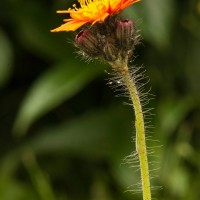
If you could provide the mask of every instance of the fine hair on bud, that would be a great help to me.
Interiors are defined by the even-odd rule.
[[[119,17],[115,15],[113,16],[107,17],[104,23],[97,23],[92,26],[88,26],[82,30],[77,34],[75,39],[75,43],[82,53],[84,55],[92,59],[99,59],[108,62],[113,65],[118,64],[123,60],[125,61],[130,58],[133,54],[134,47],[137,43],[138,38],[136,34],[136,30],[134,22],[132,20],[126,19],[119,19]]]
[[[89,29],[85,29],[81,31],[76,35],[75,42],[78,48],[79,46],[80,50],[87,54],[88,56],[95,57],[99,55],[100,53],[100,51],[98,39]]]

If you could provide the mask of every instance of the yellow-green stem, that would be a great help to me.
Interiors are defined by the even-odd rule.
[[[149,171],[147,154],[145,137],[145,133],[144,118],[141,104],[140,100],[135,81],[131,76],[128,70],[126,72],[121,74],[123,78],[123,80],[128,89],[133,105],[135,113],[135,118],[136,138],[136,150],[138,154],[140,165],[141,175],[141,179],[143,195],[143,200],[151,200],[151,195],[150,182]]]

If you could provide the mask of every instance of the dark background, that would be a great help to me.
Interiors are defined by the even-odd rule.
[[[50,33],[50,29],[57,27],[62,23],[63,15],[56,14],[56,10],[65,9],[72,5],[75,1],[57,0],[1,0],[0,5],[0,200],[7,200],[109,200],[121,200],[142,199],[139,193],[125,191],[137,189],[136,185],[140,179],[136,168],[132,168],[122,160],[136,148],[132,141],[134,120],[132,108],[126,105],[128,99],[122,97],[118,98],[113,97],[117,94],[106,84],[111,76],[106,72],[111,72],[110,67],[97,61],[88,64],[77,54],[73,44],[74,33]],[[145,72],[151,81],[144,87],[147,92],[151,88],[151,94],[155,95],[147,107],[154,108],[151,123],[155,128],[147,135],[152,137],[148,141],[148,146],[153,148],[155,157],[150,157],[151,169],[159,168],[152,174],[159,176],[151,181],[153,186],[162,186],[162,190],[155,190],[153,196],[160,200],[200,200],[200,194],[200,29],[200,0],[185,1],[181,0],[170,0],[166,1],[156,0],[144,0],[124,10],[123,15],[127,18],[134,19],[142,36],[142,43],[138,45],[135,52],[136,58],[132,64],[144,67]]]

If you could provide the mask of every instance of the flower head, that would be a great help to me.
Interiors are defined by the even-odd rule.
[[[90,23],[93,25],[97,22],[104,22],[104,21],[108,16],[113,15],[131,5],[141,0],[78,0],[80,4],[80,8],[77,8],[75,3],[73,6],[73,8],[69,8],[68,10],[57,11],[57,13],[65,13],[63,14],[69,13],[71,18],[62,20],[66,23],[55,29],[51,30],[52,32],[67,31],[74,31],[85,24]]]

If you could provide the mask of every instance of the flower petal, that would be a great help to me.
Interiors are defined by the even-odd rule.
[[[67,31],[65,32],[70,31],[74,31],[86,23],[88,23],[84,21],[80,21],[72,20],[68,22],[55,29],[51,30],[51,32],[54,32]]]
[[[69,13],[71,18],[63,21],[66,22],[66,23],[55,29],[51,30],[51,32],[68,31],[74,31],[80,27],[87,23],[91,23],[91,25],[92,25],[98,22],[102,22],[110,15],[116,14],[118,12],[135,3],[141,1],[139,0],[78,0],[80,4],[80,8],[77,8],[75,4],[72,6],[75,8],[70,8],[67,10],[60,10],[56,12],[61,13]]]

